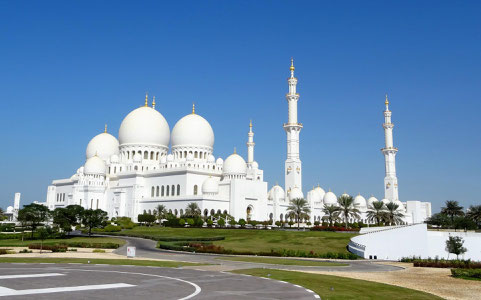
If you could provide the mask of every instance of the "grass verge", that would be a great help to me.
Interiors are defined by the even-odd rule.
[[[169,261],[140,260],[124,259],[97,259],[75,258],[37,258],[7,257],[0,257],[0,263],[53,263],[62,264],[67,263],[90,264],[97,264],[120,265],[147,266],[166,267],[193,266],[200,266],[206,264],[201,264],[185,262]]]
[[[350,264],[333,262],[317,261],[310,260],[290,259],[279,258],[263,257],[222,257],[217,259],[221,260],[238,261],[246,262],[261,263],[270,264],[287,265],[310,266],[330,266],[334,267],[347,266]]]
[[[246,274],[261,277],[268,277],[272,279],[280,280],[300,285],[315,292],[323,299],[337,300],[338,299],[384,299],[388,300],[397,299],[413,299],[426,300],[443,299],[439,297],[428,293],[410,289],[379,283],[361,280],[346,278],[335,276],[289,271],[285,271],[270,269],[248,269],[244,270],[231,271],[238,274]]]

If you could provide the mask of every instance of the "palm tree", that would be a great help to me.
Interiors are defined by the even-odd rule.
[[[333,221],[336,219],[337,219],[337,212],[339,209],[340,208],[334,205],[330,205],[324,204],[323,210],[322,208],[324,215],[325,218],[326,216],[329,222],[329,226],[332,226]]]
[[[371,221],[376,221],[377,225],[379,226],[381,221],[384,221],[386,218],[385,204],[381,201],[376,201],[372,203],[367,212],[367,217],[368,221],[373,222]]]
[[[338,200],[339,208],[337,214],[341,215],[344,217],[345,223],[345,227],[347,230],[348,226],[348,221],[350,217],[355,218],[355,219],[360,218],[360,212],[356,205],[352,196],[347,195],[343,195],[338,198]]]
[[[0,208],[0,221],[4,221],[2,220],[6,219],[6,217],[2,208]]]
[[[470,219],[474,222],[475,222],[478,228],[480,227],[481,219],[481,205],[477,205],[475,206],[471,205],[466,215]]]
[[[298,226],[298,231],[300,227],[300,223],[301,219],[309,218],[310,208],[308,207],[308,203],[305,199],[301,198],[294,198],[296,199],[292,199],[290,204],[288,208],[287,209],[287,215],[290,217],[296,218],[296,219]]]
[[[192,202],[188,204],[186,209],[185,211],[185,215],[191,217],[197,217],[201,215],[201,211],[197,203],[193,202]]]
[[[390,225],[395,224],[401,223],[403,220],[404,215],[400,212],[398,211],[399,205],[396,204],[392,202],[391,202],[386,205],[387,211],[386,215],[387,217],[388,222],[389,220]]]
[[[445,214],[451,218],[451,222],[453,225],[454,221],[454,217],[457,216],[464,216],[463,207],[459,205],[458,201],[450,200],[449,200],[445,202],[445,205],[447,206],[441,208],[441,213]]]
[[[156,207],[156,216],[159,222],[159,224],[161,224],[161,220],[165,218],[165,214],[167,213],[167,210],[165,206],[160,204]]]

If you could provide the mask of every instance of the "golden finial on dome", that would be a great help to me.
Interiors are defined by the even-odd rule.
[[[145,97],[145,101],[144,106],[147,107],[148,105],[148,93],[146,93]]]
[[[249,127],[252,128],[253,124],[252,126],[252,118],[250,121]]]
[[[278,183],[277,180],[275,186],[278,186]]]
[[[385,105],[388,105],[389,103],[388,96],[386,92],[385,97]]]
[[[294,60],[291,56],[291,62],[290,71],[294,71],[295,69],[294,64]]]
[[[237,154],[236,151],[236,147],[234,147],[234,151],[233,154]]]
[[[107,124],[105,124],[104,133],[107,133]]]
[[[195,114],[195,104],[193,101],[192,108],[192,114]]]
[[[152,108],[155,109],[156,102],[155,101],[155,96],[153,96]]]

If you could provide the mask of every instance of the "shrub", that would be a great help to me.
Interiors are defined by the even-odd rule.
[[[32,251],[27,249],[23,249],[18,252],[19,253],[32,253]]]
[[[457,268],[455,269],[451,269],[451,273],[453,277],[462,278],[468,278],[481,279],[481,269],[463,269]]]
[[[105,253],[106,251],[102,249],[95,249],[91,252],[96,253]]]
[[[293,222],[292,220],[288,222],[289,227],[293,227],[291,226],[294,225],[294,220]]]
[[[225,225],[225,220],[221,218],[221,219],[218,220],[217,223],[220,227],[224,227]]]
[[[314,224],[314,226],[319,226],[320,224],[320,222],[319,221],[315,221]]]
[[[208,227],[212,227],[213,223],[214,222],[210,219],[209,218],[206,222],[206,223]]]
[[[346,229],[345,227],[331,226],[315,226],[310,229],[312,231],[350,231],[359,231],[359,228],[350,228]]]
[[[184,219],[180,219],[179,221],[179,225],[183,227],[184,225],[185,227],[186,221]]]
[[[309,220],[306,224],[307,226],[311,226],[312,224]]]
[[[404,262],[412,262],[414,267],[421,267],[444,268],[449,268],[470,269],[481,269],[481,262],[474,262],[470,260],[450,260],[435,258],[422,259],[414,257],[410,258],[403,258],[399,261]]]
[[[281,227],[282,223],[280,221],[276,221],[275,224],[277,227]]]
[[[104,232],[117,232],[121,231],[122,227],[120,226],[111,225],[107,225],[104,229]]]
[[[233,227],[238,223],[233,219],[232,219],[230,220],[229,221],[229,225]]]
[[[186,221],[189,226],[193,226],[194,224],[194,219],[190,218],[189,217]]]
[[[42,244],[44,245],[38,244],[31,244],[27,246],[30,249],[35,249],[39,250],[40,249],[45,250],[49,250],[53,252],[66,252],[68,247],[65,245],[58,245]]]
[[[76,248],[72,248],[67,250],[67,251],[73,252],[77,252],[77,249]]]
[[[0,249],[0,255],[12,254],[16,254],[14,253],[16,252],[9,249]]]
[[[243,219],[239,219],[238,223],[242,228],[245,227],[246,223],[247,222]]]

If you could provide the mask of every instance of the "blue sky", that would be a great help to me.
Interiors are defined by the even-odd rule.
[[[196,102],[196,111],[210,122],[216,134],[215,155],[225,158],[236,147],[244,156],[249,119],[253,118],[256,144],[255,155],[269,183],[282,182],[286,142],[282,124],[287,118],[286,92],[290,58],[294,56],[299,84],[299,121],[305,125],[301,135],[301,156],[304,166],[303,180],[305,192],[318,183],[326,190],[330,188],[337,194],[344,193],[383,196],[384,161],[380,151],[384,141],[382,125],[385,93],[390,95],[394,124],[394,144],[398,147],[397,166],[401,200],[432,201],[434,212],[448,199],[458,200],[463,205],[480,204],[481,160],[479,153],[481,146],[479,118],[481,87],[481,4],[477,1],[264,1],[128,1],[35,2],[0,1],[0,139],[0,207],[12,204],[14,192],[22,192],[22,203],[45,200],[47,186],[53,179],[69,177],[83,164],[86,145],[108,123],[110,132],[117,136],[120,123],[126,114],[143,103],[145,91],[156,96],[158,108],[173,129],[175,122],[190,111],[192,102]]]

